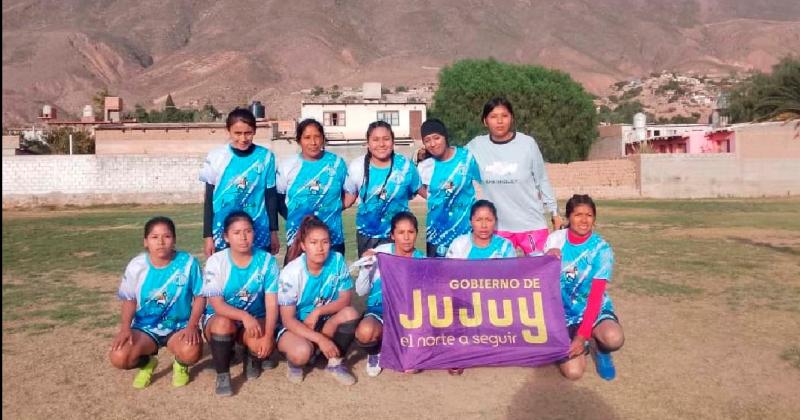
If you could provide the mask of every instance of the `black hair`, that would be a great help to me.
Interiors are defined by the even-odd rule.
[[[225,218],[223,224],[223,232],[227,233],[229,228],[234,222],[244,220],[248,222],[252,227],[254,224],[252,217],[247,213],[241,210],[237,210],[228,214]]]
[[[369,184],[369,173],[370,161],[372,156],[370,151],[368,149],[364,159],[364,180],[363,187],[362,202],[366,199],[366,195]],[[387,129],[390,133],[393,142],[395,138],[393,130],[391,129],[391,125],[384,121],[380,120],[369,124],[366,135],[367,141],[373,131],[377,128],[381,127]],[[390,165],[389,170],[383,183],[380,190],[382,192],[391,176],[393,168],[395,152],[393,147],[390,157]]]
[[[244,108],[239,108],[237,107],[229,113],[226,119],[226,129],[230,129],[232,125],[238,122],[243,122],[252,128],[255,133],[256,129],[256,118],[252,112],[248,109]]]
[[[391,232],[393,233],[398,223],[405,220],[410,222],[413,226],[416,232],[418,229],[418,221],[414,214],[408,211],[401,211],[394,215],[391,220]]]
[[[496,220],[497,218],[497,211],[495,205],[491,201],[484,199],[480,199],[475,202],[472,206],[470,212],[470,219],[473,218],[478,209],[483,208],[488,208],[492,213]]]
[[[580,205],[587,205],[591,207],[592,211],[595,216],[597,215],[596,206],[593,200],[589,195],[585,194],[581,195],[579,194],[575,194],[566,202],[566,217],[568,218],[573,213],[575,208]]]
[[[287,264],[301,255],[303,251],[302,250],[301,244],[306,238],[309,232],[316,229],[323,229],[330,237],[330,228],[323,221],[311,213],[303,218],[293,242],[289,247],[287,251],[286,260],[285,264]]]
[[[324,129],[321,123],[316,120],[312,118],[309,118],[302,121],[297,125],[296,130],[296,140],[299,145],[300,140],[306,128],[311,125],[315,126],[321,134],[323,141],[323,145],[326,141]]]
[[[163,216],[156,216],[147,221],[144,227],[144,239],[148,236],[156,225],[162,224],[166,225],[174,237],[176,237],[176,230],[174,222],[170,218]]]
[[[513,108],[511,104],[505,97],[498,96],[492,98],[484,105],[482,114],[481,121],[484,121],[488,116],[496,107],[501,106],[506,108],[513,119],[514,115]]]

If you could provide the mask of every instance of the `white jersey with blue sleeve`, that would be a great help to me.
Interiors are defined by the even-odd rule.
[[[162,336],[166,336],[175,331],[186,328],[191,312],[193,297],[201,295],[202,279],[198,262],[196,258],[184,251],[178,251],[173,259],[167,266],[159,268],[152,265],[147,253],[142,253],[131,260],[127,266],[118,291],[118,297],[122,300],[136,300],[137,306],[131,327],[147,330]]]
[[[470,210],[475,201],[476,195],[473,181],[481,182],[480,171],[476,160],[466,148],[454,147],[454,153],[452,157],[444,162],[431,157],[420,162],[418,168],[422,184],[428,187],[427,207],[428,211],[426,219],[427,231],[427,242],[437,247],[437,255],[444,255],[448,247],[456,237],[470,232]]]
[[[331,244],[336,245],[344,243],[344,236],[342,224],[342,197],[348,177],[347,166],[343,159],[332,153],[326,151],[318,161],[309,161],[302,158],[300,154],[294,155],[282,162],[279,166],[277,181],[277,192],[286,195],[287,217],[286,226],[287,244],[292,244],[304,217],[311,214],[315,215],[328,225],[331,232]]]
[[[278,304],[282,306],[296,306],[296,318],[302,321],[316,308],[323,306],[337,300],[341,292],[353,290],[353,282],[343,256],[337,252],[331,251],[318,276],[311,275],[307,268],[306,255],[303,254],[286,265],[281,273],[278,294]]]
[[[204,284],[202,290],[202,294],[207,297],[222,297],[227,304],[235,308],[246,311],[255,318],[264,318],[266,313],[265,293],[277,293],[279,273],[277,262],[274,256],[261,249],[254,249],[251,261],[247,267],[239,267],[232,261],[229,248],[212,255],[207,261],[204,272]],[[206,307],[205,315],[209,316],[216,313],[210,303]]]
[[[370,164],[368,185],[364,185],[366,178],[364,168],[366,155],[354,159],[349,166],[349,179],[348,190],[357,192],[360,202],[356,215],[356,229],[359,234],[372,238],[389,238],[391,229],[391,219],[399,212],[409,210],[408,202],[417,192],[422,185],[416,168],[410,160],[395,152],[391,165],[384,168],[376,167]]]
[[[212,231],[215,248],[220,250],[228,246],[223,237],[223,224],[226,217],[233,211],[244,211],[252,217],[254,232],[254,248],[268,249],[271,240],[269,221],[265,202],[266,190],[276,186],[276,163],[274,154],[270,150],[255,144],[253,152],[246,156],[237,156],[232,150],[230,144],[211,150],[198,177],[202,181],[215,186],[213,197],[213,212]]]
[[[473,242],[471,233],[457,237],[452,243],[448,249],[446,257],[451,258],[478,259],[507,258],[512,258],[517,256],[513,246],[510,241],[497,235],[493,235],[489,244],[485,247],[479,247]]]
[[[380,271],[375,256],[371,256],[372,264],[361,266],[359,272],[356,282],[356,291],[361,296],[369,294],[366,301],[366,313],[382,316],[383,312],[382,297],[382,285]],[[391,243],[387,243],[378,246],[374,248],[377,253],[395,254],[395,244]],[[415,249],[411,258],[425,258],[425,254]]]

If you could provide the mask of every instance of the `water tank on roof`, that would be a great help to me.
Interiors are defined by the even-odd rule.
[[[85,117],[93,117],[94,115],[94,113],[92,105],[86,105],[83,107],[83,111],[82,116]]]
[[[253,113],[257,120],[261,120],[265,119],[265,106],[259,101],[253,101],[250,106],[250,111]]]
[[[633,126],[635,135],[637,141],[642,141],[646,140],[646,115],[641,112],[634,114],[633,121]]]
[[[45,117],[50,117],[52,114],[52,109],[51,105],[44,104],[42,110],[42,115]]]

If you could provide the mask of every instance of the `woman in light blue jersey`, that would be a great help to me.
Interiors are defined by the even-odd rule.
[[[140,368],[133,382],[134,388],[145,388],[150,384],[157,361],[156,355],[160,347],[166,346],[175,357],[173,365],[173,386],[180,387],[186,385],[190,379],[188,367],[198,361],[202,353],[202,342],[198,327],[206,300],[201,295],[202,280],[197,259],[185,252],[175,250],[176,236],[174,223],[167,217],[155,217],[147,222],[144,229],[144,246],[146,250],[130,261],[126,269],[117,294],[122,301],[122,312],[120,328],[112,343],[109,356],[112,366],[121,369]]]
[[[496,258],[511,258],[516,257],[516,253],[510,241],[494,233],[496,228],[497,220],[497,211],[493,203],[487,200],[478,200],[472,206],[470,211],[471,233],[460,236],[453,241],[448,250],[446,257],[451,258],[479,259]]]
[[[342,385],[352,385],[357,381],[344,364],[344,358],[353,339],[358,317],[356,310],[350,304],[352,295],[353,283],[342,253],[332,251],[330,227],[314,215],[304,217],[292,247],[298,247],[303,253],[287,264],[281,273],[278,297],[282,325],[277,334],[278,349],[285,355],[288,361],[287,378],[294,383],[301,383],[304,377],[304,367],[315,357],[317,349],[328,359],[327,370]]]
[[[253,221],[247,213],[239,211],[228,214],[224,222],[224,238],[228,244],[228,248],[214,254],[207,260],[204,272],[205,282],[201,293],[209,300],[203,320],[205,337],[210,346],[213,363],[217,373],[215,393],[220,396],[232,395],[230,367],[234,344],[240,341],[246,349],[244,364],[247,379],[252,380],[260,376],[262,366],[275,347],[274,337],[278,316],[277,293],[279,271],[275,257],[261,249],[254,247],[254,232]]]
[[[394,151],[394,134],[389,123],[377,121],[370,124],[367,131],[367,154],[353,160],[349,166],[349,182],[348,190],[357,192],[360,202],[355,218],[356,225],[358,256],[361,257],[366,250],[390,242],[391,220],[394,215],[400,212],[409,210],[408,201],[416,195],[421,186],[417,170],[411,161]]]
[[[624,335],[610,298],[605,290],[613,275],[614,257],[611,247],[600,235],[593,231],[596,214],[596,206],[590,196],[576,194],[566,202],[567,229],[556,231],[548,237],[546,244],[547,253],[561,258],[561,292],[568,331],[572,340],[569,352],[569,358],[559,364],[560,371],[566,377],[573,380],[580,378],[584,373],[587,363],[585,355],[592,349],[596,369],[601,378],[608,380],[614,379],[616,373],[612,358],[610,353],[621,348],[624,342]]]
[[[325,136],[323,126],[315,119],[307,119],[298,124],[296,132],[296,140],[301,148],[301,152],[288,158],[279,165],[277,184],[278,193],[285,195],[286,211],[287,252],[284,265],[298,256],[290,255],[288,250],[294,242],[303,219],[308,215],[314,215],[324,222],[330,229],[332,250],[345,255],[345,243],[342,222],[342,210],[355,202],[355,191],[346,190],[348,176],[347,165],[341,157],[325,150]]]
[[[227,246],[223,236],[223,223],[228,214],[234,211],[244,211],[250,215],[254,222],[254,246],[277,255],[280,248],[278,236],[278,197],[276,189],[276,162],[274,154],[266,148],[254,144],[253,140],[256,130],[256,118],[249,110],[236,108],[226,118],[226,129],[231,143],[211,150],[198,177],[206,184],[204,212],[204,252],[207,257]]]
[[[366,371],[369,376],[374,377],[380,374],[380,353],[383,328],[383,304],[380,272],[374,258],[376,253],[384,253],[413,258],[425,258],[424,254],[415,248],[415,243],[418,231],[418,223],[416,217],[408,211],[403,211],[394,215],[391,221],[391,238],[393,242],[380,245],[373,249],[366,250],[363,255],[368,260],[360,269],[356,284],[356,292],[361,296],[368,295],[366,303],[366,311],[356,330],[356,341],[368,354]]]
[[[426,219],[427,229],[427,257],[444,257],[449,246],[456,237],[468,233],[471,228],[469,215],[471,207],[475,200],[475,189],[472,181],[481,181],[480,173],[476,160],[468,150],[454,146],[450,146],[446,127],[439,119],[429,119],[422,124],[421,130],[425,158],[419,162],[418,169],[423,186],[419,194],[426,197],[428,211]]]

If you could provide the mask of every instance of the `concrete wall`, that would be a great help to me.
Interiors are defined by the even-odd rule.
[[[798,195],[800,190],[800,159],[740,159],[732,154],[704,154],[700,155],[680,154],[642,154],[640,158],[640,189],[642,197],[657,198],[751,197]]]
[[[634,159],[616,159],[612,160],[583,161],[566,164],[546,164],[547,173],[554,188],[558,200],[569,198],[574,194],[587,194],[597,198],[631,198],[639,196],[637,173],[638,169],[638,161]]]
[[[20,145],[20,137],[17,135],[2,135],[2,156],[12,156],[16,154],[16,149],[18,149]]]

